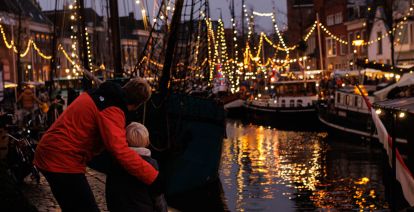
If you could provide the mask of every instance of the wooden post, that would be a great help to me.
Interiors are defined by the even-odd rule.
[[[321,35],[320,26],[319,14],[317,13],[316,12],[317,22],[317,27],[318,37],[319,53],[320,63],[320,67],[322,71],[323,75],[324,73],[324,65],[322,49]]]
[[[177,0],[175,4],[175,8],[174,13],[172,19],[170,35],[169,34],[166,52],[165,56],[165,60],[160,81],[160,88],[161,96],[165,96],[167,94],[170,78],[172,62],[173,62],[173,56],[177,40],[177,31],[179,27],[182,9],[184,1],[185,0]]]
[[[398,118],[397,113],[397,111],[392,111],[392,118],[393,116],[392,125],[392,164],[391,162],[392,167],[392,171],[391,188],[392,201],[391,204],[391,210],[392,212],[396,212],[397,210],[396,203],[397,205],[397,186],[398,184],[396,183],[397,179],[396,178],[397,174],[396,165],[397,165],[396,160],[396,151],[397,147],[396,136],[397,132],[396,132],[398,128],[397,123]]]
[[[119,28],[119,22],[118,5],[118,1],[116,0],[109,0],[110,10],[110,21],[111,29],[112,41],[113,49],[114,69],[115,77],[122,77],[123,75],[122,60],[121,53],[121,49]]]
[[[49,82],[50,82],[48,90],[49,90],[49,96],[51,96],[54,86],[54,75],[56,72],[56,50],[57,32],[57,14],[58,0],[55,0],[54,21],[53,19],[53,36],[51,48],[52,56],[50,63],[50,65]]]

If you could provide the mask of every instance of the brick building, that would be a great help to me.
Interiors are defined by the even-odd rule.
[[[40,56],[33,47],[33,45],[29,45],[29,40],[31,40],[35,43],[39,50],[46,55],[50,55],[51,51],[50,47],[52,38],[51,22],[42,14],[40,6],[34,1],[14,0],[16,1],[0,0],[0,23],[4,30],[4,35],[1,42],[4,44],[9,43],[13,41],[17,49],[20,49],[21,58],[19,58],[12,48],[8,48],[7,45],[0,45],[0,66],[3,71],[3,75],[4,81],[9,82],[18,83],[18,81],[23,82],[33,81],[38,82],[43,82],[49,79],[50,64],[48,60]],[[20,27],[20,40],[18,31]],[[19,26],[19,15],[21,21]]]
[[[356,40],[362,40],[367,41],[368,37],[369,29],[373,24],[369,21],[372,17],[374,13],[372,8],[373,2],[370,0],[313,0],[313,8],[316,14],[318,14],[320,22],[324,27],[321,27],[321,41],[323,64],[323,68],[329,72],[336,70],[349,70],[354,68],[354,61],[358,58],[367,58],[367,46],[356,47],[351,44]],[[310,69],[320,69],[319,52],[319,47],[317,29],[315,33],[310,36],[307,42],[307,48],[306,53],[309,57]],[[308,26],[306,33],[312,28]],[[328,32],[330,32],[334,36],[329,35]],[[315,19],[310,20],[315,22]]]

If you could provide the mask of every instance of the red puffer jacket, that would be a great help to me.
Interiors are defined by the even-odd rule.
[[[122,95],[122,91],[119,86],[109,82],[101,85],[97,92],[89,92],[81,95],[68,107],[43,136],[36,149],[34,164],[40,169],[51,172],[64,173],[85,173],[86,164],[93,157],[101,152],[106,148],[131,175],[135,176],[144,183],[150,185],[156,178],[159,172],[128,147],[126,140],[125,123],[125,118],[126,104],[122,106],[121,101],[118,101]]]

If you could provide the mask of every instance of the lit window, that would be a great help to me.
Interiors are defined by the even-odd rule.
[[[329,57],[336,56],[337,54],[337,50],[336,41],[334,39],[330,38],[326,38],[327,55]]]

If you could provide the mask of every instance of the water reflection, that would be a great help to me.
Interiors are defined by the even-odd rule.
[[[327,141],[327,133],[282,131],[267,127],[251,125],[244,125],[236,121],[229,121],[227,125],[227,138],[224,142],[220,176],[223,185],[224,195],[228,208],[232,211],[287,211],[327,209],[340,210],[387,210],[388,205],[384,200],[384,188],[382,180],[382,158],[380,150],[372,147],[335,141]]]

